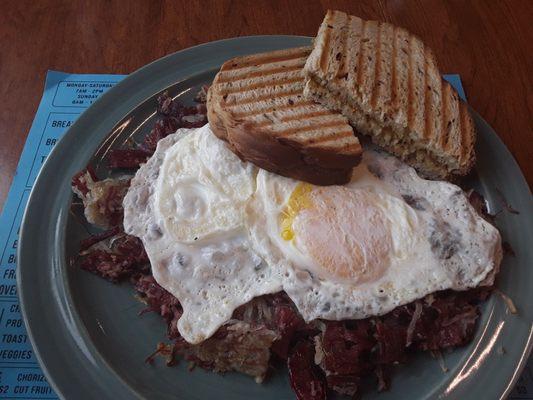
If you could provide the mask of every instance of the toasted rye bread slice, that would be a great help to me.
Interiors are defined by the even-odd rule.
[[[466,175],[475,163],[475,127],[467,107],[450,84],[442,79],[433,53],[420,39],[403,29],[387,23],[368,21],[337,11],[328,11],[316,37],[313,50],[305,65],[306,85],[304,92],[307,98],[317,101],[331,109],[341,111],[359,132],[370,136],[374,142],[409,163],[427,177],[437,179],[448,179],[454,175]]]
[[[320,185],[341,184],[349,181],[353,167],[360,161],[362,149],[346,117],[310,100],[305,99],[303,95],[304,82],[303,67],[312,48],[303,47],[235,58],[224,63],[209,90],[207,104],[209,122],[214,133],[220,138],[227,141],[234,152],[243,159],[251,162],[264,169],[286,176]]]

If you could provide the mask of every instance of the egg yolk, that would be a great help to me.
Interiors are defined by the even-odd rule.
[[[389,262],[393,246],[389,221],[383,208],[379,207],[380,197],[374,193],[358,189],[348,189],[341,186],[317,187],[307,184],[299,184],[292,193],[281,216],[281,236],[284,240],[289,241],[302,253],[313,260],[314,264],[327,276],[336,278],[341,281],[360,282],[374,281],[383,275]]]
[[[286,206],[281,215],[281,219],[280,223],[281,227],[281,235],[284,240],[292,240],[294,237],[294,233],[292,225],[295,218],[302,209],[311,207],[311,203],[309,199],[309,195],[313,187],[311,184],[305,183],[299,183],[296,187],[289,198]]]

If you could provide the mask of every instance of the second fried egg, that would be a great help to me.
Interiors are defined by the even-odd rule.
[[[247,208],[247,220],[253,246],[272,268],[284,270],[283,287],[306,320],[321,318],[335,320],[381,315],[400,305],[408,303],[438,290],[449,289],[464,290],[478,285],[485,279],[489,279],[500,262],[500,239],[497,230],[477,214],[462,191],[457,186],[444,182],[434,182],[421,179],[412,168],[383,153],[366,151],[362,164],[355,169],[352,181],[344,186],[317,187],[260,170],[257,179],[257,190]]]

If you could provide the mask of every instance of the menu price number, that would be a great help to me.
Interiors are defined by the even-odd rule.
[[[9,385],[3,385],[3,371],[0,371],[0,394],[4,394],[8,393],[9,387]]]

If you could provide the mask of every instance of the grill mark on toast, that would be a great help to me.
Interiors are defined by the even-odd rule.
[[[392,46],[392,51],[391,82],[391,94],[390,101],[392,105],[395,112],[397,108],[397,97],[398,99],[396,87],[397,83],[396,81],[397,79],[396,75],[397,73],[396,69],[397,55],[397,47],[396,43],[397,39],[397,27],[393,26]]]
[[[362,152],[362,148],[359,142],[351,144],[341,149],[342,152],[347,152],[345,153],[353,152],[357,152],[361,153]]]
[[[408,93],[407,100],[407,126],[409,130],[412,130],[413,118],[413,111],[414,113],[413,104],[413,73],[414,73],[412,64],[414,55],[412,46],[413,42],[409,36],[408,39],[408,72],[407,95]]]
[[[258,102],[271,99],[274,96],[270,93],[264,95],[253,98],[245,99],[247,100],[240,101],[227,105],[228,108],[232,108],[244,105]],[[275,95],[276,98],[286,97],[301,94],[302,90],[297,88],[283,92],[277,93]]]
[[[307,101],[302,101],[298,103],[295,102],[293,105],[288,105],[286,106],[282,105],[274,106],[270,106],[266,108],[258,108],[253,110],[235,113],[234,112],[234,116],[240,118],[251,118],[256,116],[260,114],[269,114],[276,111],[284,111],[292,109],[301,108],[307,107],[313,105],[314,103]]]
[[[346,70],[346,85],[351,85],[352,79],[353,81],[355,59],[353,55],[355,50],[356,42],[358,41],[352,40],[355,34],[353,25],[354,25],[355,18],[351,16],[348,19],[348,38],[351,42],[351,46],[348,46],[345,51],[346,51],[346,58],[345,62]]]
[[[413,48],[411,60],[412,78],[412,90],[413,96],[412,100],[413,104],[410,105],[412,117],[412,131],[423,144],[424,146],[428,144],[425,122],[425,118],[428,111],[425,99],[425,86],[427,77],[425,57],[425,45],[417,38],[412,36],[411,45],[412,43]]]
[[[471,142],[472,138],[470,130],[470,117],[467,105],[460,100],[459,108],[460,112],[461,128],[459,132],[460,136],[460,141],[461,145],[459,155],[459,165],[463,166],[470,154],[471,150]]]
[[[319,111],[313,111],[308,113],[291,115],[284,117],[280,118],[280,122],[283,123],[290,122],[295,120],[299,120],[310,119],[323,116],[336,115],[328,110],[321,110]],[[339,115],[338,116],[339,118],[343,118]]]
[[[339,65],[339,61],[334,53],[335,49],[339,46],[341,40],[342,32],[342,26],[336,26],[336,17],[338,13],[335,11],[331,13],[332,17],[332,24],[326,27],[333,26],[333,28],[326,28],[330,31],[329,34],[329,46],[327,54],[327,60],[325,66],[325,72],[328,79],[335,80],[336,73]]]
[[[344,15],[346,16],[343,27],[341,29],[340,41],[341,49],[339,53],[340,55],[340,60],[338,60],[337,72],[336,73],[335,78],[339,80],[340,79],[344,79],[346,76],[346,64],[347,56],[346,52],[349,35],[350,21],[350,17],[346,14]]]
[[[426,47],[428,52],[426,71],[428,74],[428,79],[430,83],[428,85],[428,91],[431,96],[431,116],[429,121],[431,126],[431,133],[434,137],[433,141],[435,146],[440,150],[443,149],[441,145],[444,132],[442,121],[442,114],[446,112],[443,107],[442,78],[439,73],[435,58],[430,48]]]
[[[233,95],[242,94],[258,89],[262,89],[272,87],[274,88],[278,86],[300,82],[304,82],[304,78],[301,76],[292,77],[273,81],[259,82],[253,83],[243,87],[222,89],[221,92],[222,95],[227,95],[231,94]]]
[[[329,135],[317,138],[312,138],[301,142],[302,144],[307,145],[312,145],[321,144],[332,141],[335,141],[347,138],[354,135],[352,131],[338,131],[340,132],[335,132]]]
[[[459,101],[458,105],[457,114],[458,114],[456,117],[458,125],[457,131],[459,135],[459,139],[461,140],[463,135],[464,128],[463,124],[461,108],[461,103],[458,99],[458,96],[454,93],[453,97],[454,101]],[[453,140],[452,136],[451,138],[450,136],[449,141],[453,141]]]
[[[342,121],[330,121],[328,122],[322,123],[305,126],[303,126],[287,129],[282,131],[276,132],[276,136],[285,138],[296,133],[306,132],[311,131],[327,128],[344,127],[348,124]]]
[[[457,93],[450,84],[446,82],[445,84],[447,88],[448,94],[449,113],[448,120],[450,124],[451,129],[446,141],[444,150],[453,155],[454,157],[458,157],[458,153],[460,153],[460,149],[458,147],[458,139],[460,142],[460,138],[457,137],[461,135],[462,127],[460,117],[460,102]]]
[[[396,120],[405,128],[410,129],[410,125],[408,123],[408,108],[409,86],[409,38],[406,31],[401,28],[397,28],[396,33],[397,37],[396,48],[396,84],[395,88],[396,92],[396,107],[397,111]]]
[[[362,149],[359,143],[346,144],[339,146],[329,145],[325,145],[325,143],[321,143],[317,146],[313,145],[309,145],[307,146],[313,149],[318,148],[324,151],[332,151],[336,152],[340,154],[347,154],[360,153]],[[335,140],[332,144],[338,144]]]
[[[327,55],[329,54],[330,38],[332,28],[329,28],[329,20],[330,14],[329,11],[324,22],[327,24],[327,25],[324,31],[324,35],[323,44],[321,51],[319,63],[319,68],[325,76],[327,73],[328,58]],[[328,20],[326,23],[326,18]]]
[[[449,84],[450,83],[445,83],[448,87],[449,95],[452,95],[449,99],[451,102],[451,114],[449,118],[452,124],[452,129],[455,123],[455,133],[461,135],[462,127],[460,115],[460,104],[458,104],[458,99],[457,95],[453,90]],[[453,147],[453,135],[448,135],[445,147],[447,151],[452,152],[454,151]]]
[[[283,111],[287,110],[292,109],[311,106],[315,104],[311,101],[306,100],[302,98],[294,100],[293,104],[281,105],[275,106],[271,106],[267,108],[262,109],[258,109],[242,112],[238,112],[233,114],[235,117],[240,118],[249,117],[253,117],[260,114],[266,114],[271,113],[275,111]]]
[[[377,64],[376,63],[377,41],[380,24],[376,21],[367,21],[367,39],[365,43],[365,54],[363,60],[364,71],[363,72],[363,77],[360,89],[362,90],[362,103],[365,110],[369,111],[371,106],[370,104],[373,93],[375,82]]]
[[[359,55],[357,64],[358,64],[357,78],[355,82],[356,83],[355,88],[359,93],[358,87],[359,89],[361,85],[363,67],[362,63],[366,46],[363,45],[363,41],[365,40],[365,36],[366,28],[367,21],[362,21],[361,28],[361,41]]]
[[[292,72],[301,69],[305,61],[303,58],[303,63],[297,65],[286,67],[279,67],[268,70],[260,70],[237,76],[219,76],[216,83],[220,84],[229,82],[236,83],[243,80],[247,80],[251,78],[259,77],[263,77],[279,73],[286,72]]]
[[[364,29],[363,25],[364,21],[356,17],[353,17],[353,21],[359,26],[354,27],[354,39],[356,38],[358,39],[353,41],[356,43],[353,49],[351,56],[351,63],[350,72],[351,76],[349,82],[349,86],[352,92],[356,98],[359,98],[358,81],[359,71],[361,68],[360,63],[362,48],[362,41],[364,33]]]
[[[342,150],[348,150],[352,151],[355,150],[359,150],[359,152],[362,148],[359,142],[357,141],[358,142],[349,145],[344,149]]]
[[[377,99],[377,95],[379,90],[378,80],[379,76],[381,60],[381,32],[384,24],[378,24],[376,44],[375,59],[376,57],[375,64],[374,79],[372,84],[372,88],[371,101],[370,103],[372,108],[375,108]]]
[[[448,140],[450,132],[451,124],[448,124],[448,117],[447,119],[448,111],[448,95],[446,92],[446,86],[445,82],[441,77],[441,84],[440,88],[442,100],[441,99],[442,104],[441,119],[441,134],[439,138],[439,146],[444,149]]]
[[[224,65],[221,71],[233,71],[244,68],[248,67],[268,64],[285,61],[291,60],[304,57],[307,58],[310,53],[311,49],[310,47],[304,47],[302,48],[298,48],[292,49],[293,51],[286,53],[282,55],[274,55],[270,54],[266,55],[258,55],[253,58],[246,61],[239,60],[232,64]]]
[[[322,116],[333,115],[337,115],[333,113],[326,109],[327,110],[323,110],[311,112],[307,114],[288,116],[281,119],[282,122],[289,122],[293,120],[302,119],[308,119]],[[340,115],[338,115],[339,118],[344,118]]]
[[[426,53],[427,46],[423,44],[424,74],[424,84],[423,88],[424,92],[424,128],[422,133],[422,137],[426,138],[430,138],[432,133],[433,129],[430,129],[430,124],[431,122],[429,118],[429,113],[431,109],[430,100],[433,104],[431,93],[428,89],[428,77],[429,73],[428,68],[428,56]]]

